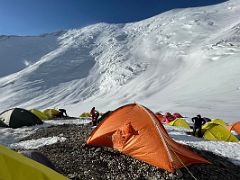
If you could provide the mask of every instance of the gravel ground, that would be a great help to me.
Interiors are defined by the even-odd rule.
[[[66,141],[42,147],[36,150],[39,151],[49,158],[56,166],[59,172],[71,179],[77,180],[78,179],[94,179],[99,180],[104,179],[115,179],[120,180],[125,179],[138,180],[142,179],[155,180],[162,180],[166,179],[170,180],[187,179],[194,179],[186,169],[182,168],[174,173],[169,173],[166,171],[155,167],[148,164],[125,155],[108,148],[88,146],[85,143],[92,129],[90,124],[85,125],[62,125],[39,129],[36,133],[22,140],[35,139],[45,137],[60,136],[67,137]],[[216,180],[220,179],[229,180],[236,180],[240,179],[240,166],[236,166],[225,158],[215,155],[211,152],[201,151],[191,148],[191,149],[209,160],[213,164],[197,164],[188,166],[189,171],[191,172],[196,179]]]

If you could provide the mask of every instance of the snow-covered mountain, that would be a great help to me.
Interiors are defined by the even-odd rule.
[[[59,33],[46,34],[39,36],[29,36],[25,37],[17,36],[3,36],[5,35],[0,36],[0,65],[1,69],[0,73],[0,77],[5,76],[23,69],[24,68],[29,65],[34,63],[40,59],[41,57],[50,52],[58,47],[58,43],[57,39],[59,35],[63,33],[64,32],[57,32]]]
[[[173,10],[139,22],[124,24],[108,24],[102,23],[93,25],[80,29],[75,29],[64,32],[49,34],[39,37],[11,37],[1,36],[0,43],[1,72],[10,68],[9,72],[24,68],[19,65],[25,63],[26,67],[20,71],[0,78],[0,111],[12,107],[16,107],[44,109],[49,107],[66,108],[70,115],[77,116],[84,111],[88,111],[93,105],[101,111],[112,110],[126,103],[137,102],[142,104],[155,111],[161,111],[180,112],[188,116],[200,114],[214,118],[222,118],[228,122],[240,119],[239,107],[240,103],[240,11],[240,0],[231,0],[224,3],[212,6]]]

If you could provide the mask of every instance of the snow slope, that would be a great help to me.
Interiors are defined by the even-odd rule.
[[[227,122],[239,120],[240,90],[239,68],[240,64],[239,58],[240,52],[240,0],[231,0],[224,3],[212,6],[173,10],[139,22],[124,24],[108,24],[102,23],[93,25],[80,29],[74,29],[54,36],[49,34],[45,42],[51,46],[46,54],[36,53],[36,57],[30,56],[35,60],[22,70],[16,73],[0,78],[0,111],[12,107],[18,107],[43,109],[49,107],[66,108],[70,115],[77,116],[95,106],[101,111],[113,110],[123,104],[134,102],[138,102],[148,107],[154,111],[167,111],[174,112],[178,111],[189,117],[200,113],[213,118],[222,118]],[[9,58],[13,51],[9,50],[9,53],[0,54],[0,59]],[[20,50],[25,53],[30,50],[27,45]],[[4,43],[0,43],[0,51],[2,51]],[[22,41],[27,43],[26,37],[22,37]],[[47,40],[54,38],[53,42]],[[12,44],[16,44],[13,40]]]
[[[34,63],[40,59],[38,58],[40,58],[46,54],[57,48],[58,44],[57,37],[61,35],[64,32],[57,32],[59,33],[44,34],[40,36],[29,36],[25,37],[17,36],[0,36],[0,68],[1,66],[0,77],[2,77],[11,74],[23,69],[27,66]]]

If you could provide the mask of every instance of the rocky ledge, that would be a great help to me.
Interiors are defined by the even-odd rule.
[[[95,147],[86,145],[85,143],[89,135],[93,129],[90,124],[85,125],[63,125],[44,128],[37,130],[36,133],[22,140],[36,139],[44,137],[61,136],[66,138],[66,141],[42,147],[36,149],[49,158],[55,165],[58,171],[69,178],[74,180],[81,179],[81,180],[88,179],[104,180],[109,179],[115,179],[120,180],[125,179],[138,180],[136,179],[160,180],[197,179],[216,180],[220,179],[229,180],[235,180],[240,179],[240,166],[235,165],[225,158],[215,155],[212,153],[191,148],[191,149],[209,160],[212,164],[195,164],[178,170],[174,173],[170,173],[164,170],[157,168],[146,163],[120,153],[112,149],[103,147]]]

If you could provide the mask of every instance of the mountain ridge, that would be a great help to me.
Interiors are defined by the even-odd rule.
[[[239,63],[237,60],[240,50],[238,42],[239,35],[238,28],[240,22],[236,20],[239,16],[237,12],[240,8],[237,0],[233,0],[218,5],[203,7],[173,10],[139,22],[123,24],[113,24],[102,23],[68,31],[56,35],[53,44],[48,51],[28,64],[24,69],[14,74],[0,78],[0,109],[4,110],[7,108],[19,106],[27,108],[35,108],[42,109],[50,107],[64,107],[74,115],[78,115],[82,111],[87,111],[94,105],[102,111],[116,108],[121,105],[132,102],[138,102],[146,105],[156,111],[179,111],[189,116],[200,113],[213,117],[219,116],[230,121],[240,117],[237,112],[240,96],[239,92],[240,82],[237,78],[239,74],[237,67]],[[51,34],[41,38],[50,38]],[[43,43],[49,44],[51,40]],[[225,83],[227,87],[222,88]]]

